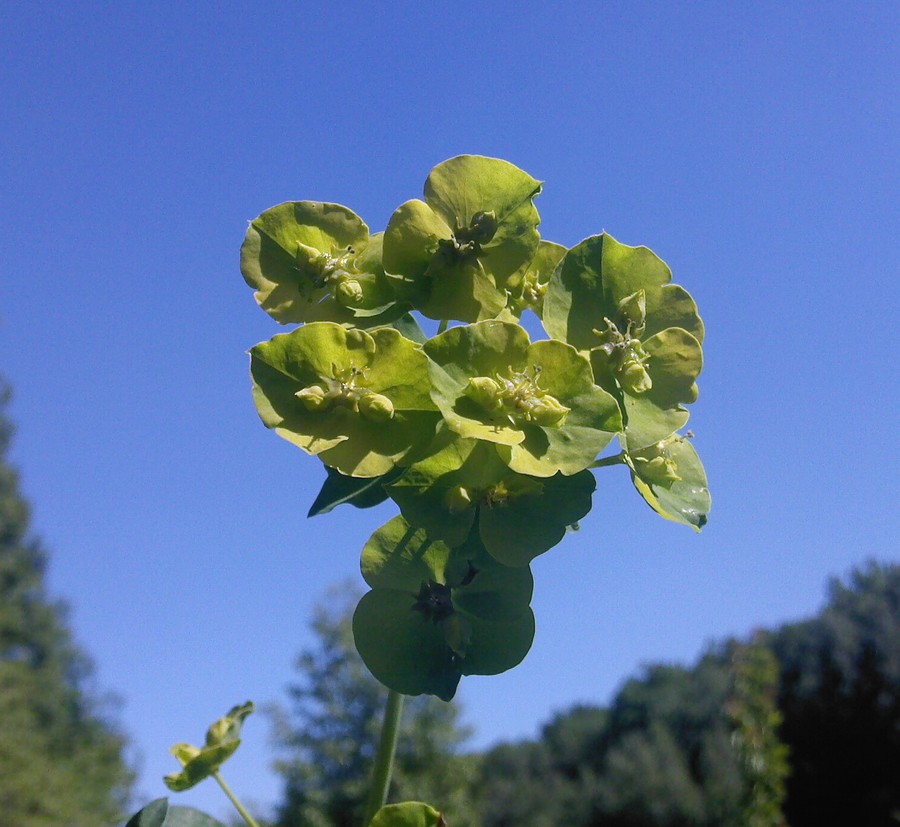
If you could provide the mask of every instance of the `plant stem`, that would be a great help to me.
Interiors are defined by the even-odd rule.
[[[597,468],[611,466],[625,463],[625,452],[623,451],[618,454],[597,460],[591,464],[590,468]]]
[[[447,319],[442,319],[439,323],[437,334],[438,335],[442,333],[447,329],[449,320]]]
[[[253,819],[217,772],[213,772],[212,776],[220,786],[233,805],[249,827],[260,827],[254,819]]]
[[[364,825],[368,825],[377,812],[386,802],[390,783],[390,779],[402,710],[403,695],[393,690],[389,690],[388,698],[373,770],[372,783],[366,810]]]

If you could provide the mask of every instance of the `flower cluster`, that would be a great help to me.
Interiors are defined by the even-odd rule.
[[[341,205],[304,201],[277,205],[251,222],[241,252],[241,269],[260,306],[278,322],[302,325],[250,349],[256,407],[265,425],[325,464],[329,475],[310,513],[324,513],[342,502],[364,508],[392,498],[402,513],[374,533],[362,552],[362,573],[370,588],[353,617],[357,648],[375,677],[398,692],[452,697],[462,674],[493,674],[518,664],[530,648],[534,632],[530,562],[559,542],[591,509],[595,467],[624,464],[637,491],[662,516],[700,529],[710,506],[705,474],[691,443],[681,436],[702,364],[703,326],[690,295],[672,282],[669,268],[647,248],[625,246],[603,233],[570,248],[540,239],[535,201],[542,183],[503,160],[461,155],[437,166],[426,179],[423,197],[398,206],[382,234],[371,235],[362,219]],[[518,320],[527,311],[540,318],[548,337],[533,342]],[[423,318],[440,320],[439,331],[429,339],[418,324]],[[600,456],[615,438],[622,451]]]

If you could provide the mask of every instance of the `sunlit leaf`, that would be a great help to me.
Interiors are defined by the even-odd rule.
[[[651,508],[667,519],[689,525],[698,531],[707,523],[711,503],[706,474],[697,453],[690,441],[682,437],[674,436],[660,443],[658,448],[643,451],[627,458],[635,487]],[[678,479],[669,482],[657,472],[651,474],[647,462],[640,462],[641,458],[657,459],[660,454],[669,459],[673,470]]]

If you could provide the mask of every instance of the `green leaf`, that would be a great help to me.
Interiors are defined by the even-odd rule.
[[[399,468],[380,477],[362,478],[346,476],[332,468],[326,467],[327,476],[307,516],[312,517],[328,513],[341,504],[348,503],[358,508],[368,508],[379,504],[388,498],[384,487],[400,474]]]
[[[191,788],[217,771],[222,764],[234,753],[240,744],[240,732],[244,719],[253,712],[254,705],[249,701],[241,705],[233,707],[225,716],[216,720],[208,729],[204,746],[199,748],[183,742],[173,745],[170,751],[182,766],[182,772],[165,775],[163,781],[169,789],[178,792]]]
[[[437,420],[429,393],[427,360],[420,347],[392,328],[378,328],[369,333],[326,322],[308,324],[251,349],[251,369],[254,397],[261,420],[282,437],[350,477],[378,477],[390,471],[413,447],[431,440]],[[359,406],[360,397],[378,393],[393,412],[388,420],[368,416]],[[313,408],[297,395],[317,388],[326,395],[324,404]]]
[[[520,317],[525,310],[530,310],[542,319],[544,298],[552,274],[562,257],[567,251],[564,246],[542,239],[533,258],[525,270],[520,284],[511,294],[508,308],[514,319]]]
[[[353,630],[356,647],[370,672],[382,683],[395,691],[408,695],[432,694],[446,701],[453,699],[462,674],[458,656],[447,643],[442,629],[414,610],[415,596],[404,591],[384,590],[369,591],[361,600],[353,616]]]
[[[384,267],[401,297],[431,319],[458,319],[469,322],[495,317],[506,305],[507,291],[519,283],[538,246],[538,215],[531,200],[540,192],[540,183],[506,161],[478,156],[459,156],[436,166],[425,184],[425,201],[413,200],[401,205],[390,218],[384,241]]]
[[[497,560],[507,566],[525,566],[535,557],[553,547],[563,539],[567,528],[587,515],[591,508],[591,498],[596,486],[595,478],[589,470],[570,476],[558,474],[543,480],[540,490],[524,491],[519,497],[514,493],[505,500],[498,500],[490,507],[481,507],[479,514],[479,532],[486,549]]]
[[[646,368],[653,385],[646,393],[638,395],[624,394],[626,449],[634,452],[665,438],[685,425],[689,416],[681,403],[692,403],[697,397],[696,381],[702,369],[703,360],[701,345],[694,336],[680,328],[668,328],[648,338],[642,346],[650,359]]]
[[[622,426],[618,405],[612,396],[594,384],[589,361],[575,349],[559,341],[540,341],[529,345],[527,333],[516,324],[493,320],[451,329],[427,342],[423,348],[431,360],[428,371],[433,385],[432,396],[449,428],[463,437],[498,443],[500,456],[514,471],[532,476],[549,477],[560,471],[568,475],[586,469]],[[493,383],[497,388],[495,403],[480,400],[473,390],[474,382]],[[530,413],[546,402],[564,414],[544,422]]]
[[[649,248],[625,246],[605,233],[584,240],[566,253],[551,277],[544,303],[543,323],[551,337],[567,342],[580,350],[589,350],[599,343],[593,331],[603,327],[604,318],[614,319],[620,302],[642,288],[648,295],[671,280],[671,271]]]
[[[475,440],[456,438],[444,431],[423,460],[412,464],[388,488],[389,494],[398,504],[404,517],[413,525],[423,527],[430,538],[443,541],[453,548],[467,540],[477,515],[478,532],[486,550],[495,559],[507,566],[522,566],[561,541],[568,527],[589,513],[595,482],[589,470],[569,477],[560,474],[547,478],[536,478],[515,473],[500,459],[495,445]]]
[[[406,312],[393,322],[393,326],[406,338],[418,344],[424,344],[428,337],[424,333],[416,320],[410,313]]]
[[[130,818],[124,827],[163,827],[169,808],[167,798],[160,798],[151,802]]]
[[[396,516],[373,533],[363,548],[361,556],[361,572],[368,585],[373,588],[395,589],[415,594],[423,581],[432,581],[442,585],[447,583],[446,571],[450,560],[451,549],[442,542],[431,540],[424,530],[412,526],[401,516]]]
[[[448,827],[441,813],[425,803],[417,802],[403,802],[382,807],[369,823],[369,827]]]
[[[480,495],[511,472],[491,444],[461,438],[444,428],[429,448],[424,458],[412,464],[387,488],[387,492],[397,503],[405,519],[412,525],[424,528],[428,535],[453,547],[461,545],[468,536],[473,525]]]
[[[525,205],[530,205],[533,198],[541,192],[541,183],[509,162],[499,159],[475,155],[460,155],[438,164],[430,173],[424,187],[425,201],[450,226],[468,226],[477,213],[491,210],[496,214],[497,232],[514,237],[526,233],[529,223],[523,229],[510,224],[508,219]],[[536,213],[531,220],[536,227],[538,219]]]
[[[678,284],[666,284],[658,289],[648,291],[646,295],[646,306],[647,326],[641,337],[645,339],[669,328],[679,328],[688,332],[702,345],[705,333],[703,322],[698,313],[696,304],[688,292]]]
[[[247,284],[256,289],[255,297],[260,306],[277,321],[283,323],[319,320],[349,321],[357,314],[376,315],[393,301],[393,292],[381,266],[381,235],[370,236],[365,223],[348,208],[335,204],[307,201],[282,203],[264,212],[250,223],[241,251],[241,270]],[[359,300],[349,305],[339,299],[339,285],[350,277],[358,284]]]
[[[193,808],[180,806],[175,806],[170,809],[163,827],[226,827],[223,823],[206,814],[199,811]]]
[[[682,406],[696,400],[696,380],[702,366],[703,325],[692,298],[681,286],[670,284],[671,274],[667,266],[647,248],[624,246],[605,234],[586,239],[566,254],[552,275],[545,300],[544,325],[550,334],[590,353],[595,382],[613,395],[619,402],[625,421],[625,440],[629,450],[640,450],[684,426],[689,415]]]
[[[711,503],[706,474],[697,453],[690,441],[682,437],[674,436],[664,441],[653,450],[625,456],[631,470],[632,481],[638,491],[651,508],[667,519],[690,526],[698,531],[706,524]],[[662,484],[642,473],[642,464],[635,459],[654,456],[664,453],[671,461],[679,479],[670,483]]]
[[[429,540],[424,530],[411,527],[402,517],[396,517],[376,531],[363,549],[361,564],[362,574],[373,590],[362,598],[354,616],[354,635],[358,651],[375,678],[403,695],[432,694],[449,701],[462,674],[494,674],[516,665],[526,655],[534,634],[534,618],[528,607],[534,584],[528,567],[512,568],[500,565],[488,555],[476,537],[454,551],[441,542]]]

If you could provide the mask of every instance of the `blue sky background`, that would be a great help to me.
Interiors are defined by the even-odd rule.
[[[821,605],[827,579],[871,558],[897,561],[897,78],[900,5],[887,2],[489,3],[2,3],[0,117],[0,369],[14,387],[15,459],[34,508],[34,526],[52,552],[49,588],[72,603],[73,631],[97,662],[96,684],[123,697],[119,719],[140,761],[142,796],[161,796],[172,742],[200,740],[208,722],[247,697],[262,703],[283,699],[298,649],[308,644],[310,611],[331,583],[358,574],[358,552],[370,532],[393,513],[389,507],[304,518],[324,474],[319,464],[264,429],[251,404],[245,349],[277,332],[239,276],[237,254],[248,220],[278,201],[305,199],[344,202],[378,231],[398,204],[418,195],[432,165],[466,151],[506,158],[547,183],[538,202],[544,237],[570,246],[604,228],[624,243],[650,245],[696,298],[707,327],[706,362],[691,423],[715,499],[710,521],[702,536],[655,517],[632,490],[623,468],[600,469],[594,510],[581,530],[535,563],[537,636],[527,661],[502,677],[465,679],[459,694],[479,745],[534,734],[551,713],[578,701],[603,702],[644,661],[691,661],[713,640],[809,615]],[[225,776],[244,797],[266,806],[278,798],[265,718],[255,715]],[[225,812],[219,792],[207,781],[178,801]]]

